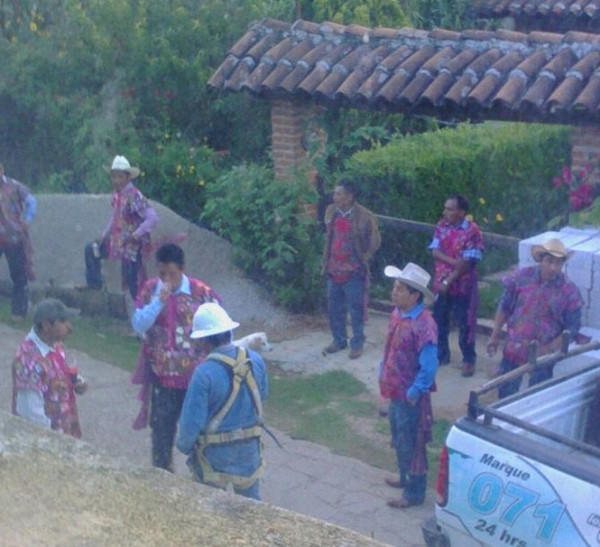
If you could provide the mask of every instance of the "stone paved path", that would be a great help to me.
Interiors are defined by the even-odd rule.
[[[263,482],[263,497],[266,502],[352,529],[382,542],[401,547],[424,545],[420,529],[421,522],[432,513],[434,493],[429,491],[426,505],[402,512],[388,508],[385,503],[387,498],[398,494],[383,483],[388,473],[351,458],[334,455],[327,448],[308,442],[293,440],[281,432],[276,432],[285,449],[280,450],[270,438],[266,438],[266,455],[268,466]],[[110,455],[140,465],[149,463],[150,443],[148,430],[136,432],[131,429],[131,422],[137,413],[136,390],[129,382],[129,374],[112,365],[94,360],[82,352],[71,351],[90,386],[89,392],[78,400],[85,440]],[[322,358],[319,349],[328,343],[328,334],[322,331],[299,332],[295,338],[275,344],[276,349],[265,357],[276,361],[290,370],[302,370],[307,373],[342,368],[356,374],[372,391],[376,389],[376,366],[380,358],[381,342],[387,319],[383,314],[374,314],[367,329],[369,341],[362,359],[351,361],[343,354]],[[442,369],[439,376],[439,391],[434,397],[435,411],[447,418],[451,413],[460,414],[469,388],[487,380],[485,365],[473,378],[466,381],[460,377],[458,369],[451,365]],[[4,381],[0,383],[0,408],[10,409],[10,361],[24,333],[0,324],[0,359]],[[183,475],[188,473],[182,456],[177,455],[176,472]]]

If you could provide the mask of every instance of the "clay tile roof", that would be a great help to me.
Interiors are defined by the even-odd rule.
[[[493,31],[467,30],[463,31],[369,28],[326,22],[320,24],[299,20],[292,24],[269,19],[256,23],[229,51],[208,82],[209,86],[222,92],[245,91],[263,98],[301,98],[322,104],[359,108],[370,108],[410,114],[428,114],[443,118],[471,118],[593,124],[600,123],[600,36],[575,30],[564,34],[535,31],[526,33],[504,30]]]
[[[600,29],[599,11],[600,5],[600,0],[474,0],[469,9],[469,13],[473,16],[483,18],[499,18],[511,16],[516,19],[520,27],[524,26],[548,29],[562,29],[575,28],[589,30]]]

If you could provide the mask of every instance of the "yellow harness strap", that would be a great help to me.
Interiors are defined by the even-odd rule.
[[[233,374],[232,379],[232,388],[228,399],[216,415],[212,418],[207,427],[207,432],[199,437],[195,445],[196,455],[203,474],[203,481],[223,488],[229,483],[243,489],[250,487],[264,472],[265,464],[263,456],[263,444],[261,439],[263,420],[260,393],[250,365],[250,361],[244,348],[239,348],[237,358],[233,359],[220,353],[210,353],[205,360],[215,360],[230,368]],[[214,470],[204,454],[204,450],[210,445],[223,444],[253,438],[258,439],[259,443],[260,465],[254,473],[248,477],[219,472]],[[251,393],[258,416],[258,424],[254,426],[221,433],[215,433],[237,398],[242,383],[246,383]]]

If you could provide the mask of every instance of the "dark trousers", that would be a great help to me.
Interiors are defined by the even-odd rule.
[[[101,244],[99,248],[100,256],[94,256],[93,243],[87,243],[84,252],[86,271],[86,283],[89,288],[94,289],[102,289],[103,284],[101,260],[108,258],[108,249],[105,243]],[[135,300],[138,288],[138,277],[141,264],[141,252],[138,252],[136,260],[129,260],[124,257],[121,261],[121,267],[122,277],[125,281],[132,298]]]
[[[498,397],[501,399],[514,394],[519,391],[522,380],[522,376],[506,382],[499,386],[498,391]],[[547,380],[553,377],[553,368],[546,368],[539,370],[530,372],[528,386],[530,387]],[[499,373],[504,374],[516,368],[518,366],[503,358],[499,367]]]
[[[438,328],[438,356],[440,364],[445,364],[450,362],[450,352],[448,339],[450,330],[450,314],[455,318],[459,326],[459,346],[461,350],[463,359],[463,363],[475,364],[476,360],[474,337],[472,342],[468,342],[471,337],[471,329],[468,323],[469,297],[463,297],[453,296],[446,294],[438,294],[434,305],[433,312]]]
[[[26,263],[25,248],[23,244],[14,247],[0,250],[0,257],[3,253],[6,256],[9,272],[13,285],[11,301],[11,311],[13,316],[18,316],[23,317],[27,314],[28,306],[28,284]]]
[[[152,430],[152,464],[157,467],[172,471],[173,448],[178,424],[186,392],[185,389],[166,388],[158,384],[154,384],[152,388],[150,423]]]
[[[392,438],[392,445],[395,450],[400,477],[405,479],[407,483],[402,496],[415,504],[421,504],[425,501],[426,489],[426,475],[413,475],[409,473],[415,453],[419,419],[419,407],[411,405],[401,400],[391,400],[389,406],[389,419]]]

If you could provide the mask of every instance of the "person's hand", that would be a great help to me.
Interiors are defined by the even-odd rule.
[[[78,378],[74,385],[73,386],[74,392],[78,395],[82,395],[87,391],[88,385],[83,378],[79,377]]]
[[[497,334],[493,333],[492,334],[488,343],[487,348],[487,353],[489,357],[493,357],[496,353],[498,349],[499,345],[499,337]]]
[[[166,282],[161,285],[159,293],[159,298],[162,303],[166,303],[173,290],[173,289],[170,283]]]
[[[438,292],[440,293],[438,294],[445,294],[447,293],[450,286],[450,283],[447,278],[440,283]]]

